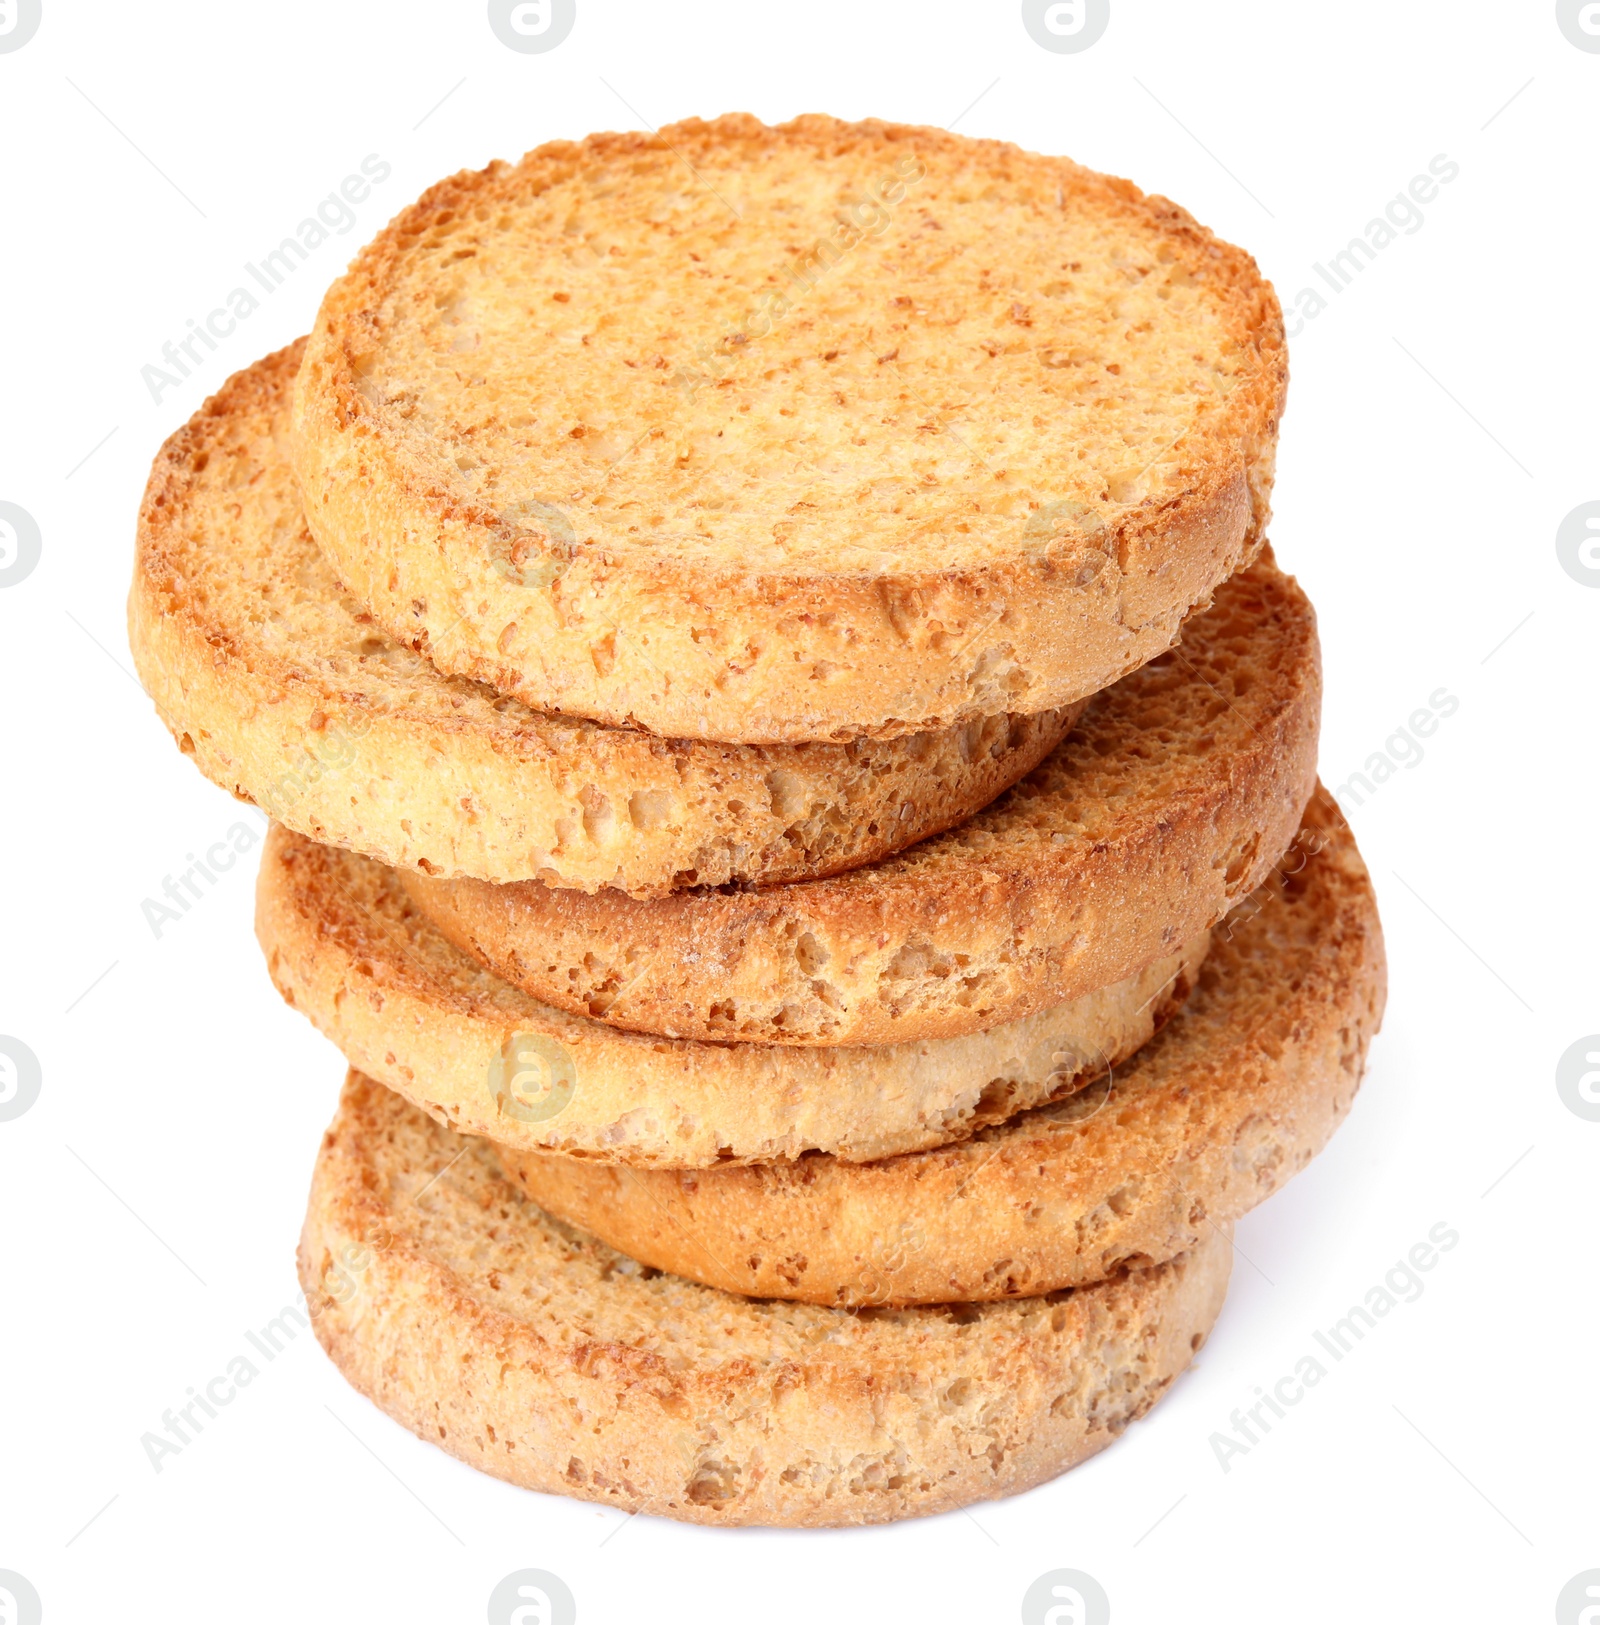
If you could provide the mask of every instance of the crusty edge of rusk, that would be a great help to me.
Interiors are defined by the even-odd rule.
[[[1235,1220],[1279,1189],[1321,1151],[1356,1099],[1370,1042],[1382,1020],[1386,983],[1384,943],[1370,878],[1333,800],[1322,791],[1278,872],[1218,927],[1201,986],[1152,1045],[1091,1084],[1062,1110],[1027,1111],[961,1145],[852,1166],[827,1155],[779,1165],[710,1168],[689,1174],[603,1168],[567,1157],[500,1148],[500,1165],[546,1210],[642,1262],[729,1291],[837,1306],[987,1301],[1082,1286],[1137,1262],[1162,1262],[1192,1248],[1211,1226]],[[1267,964],[1280,937],[1294,896],[1314,889],[1315,920],[1290,956],[1269,1009],[1257,990],[1234,992],[1229,977],[1243,953]]]
[[[710,1526],[834,1527],[887,1522],[1017,1493],[1054,1477],[1102,1449],[1153,1405],[1194,1357],[1221,1309],[1232,1257],[1227,1231],[1217,1231],[1183,1259],[1069,1295],[989,1306],[955,1338],[922,1335],[927,1316],[946,1326],[948,1308],[904,1311],[896,1335],[817,1341],[806,1354],[772,1355],[746,1324],[743,1350],[729,1337],[718,1352],[651,1347],[648,1326],[627,1343],[580,1331],[591,1296],[554,1285],[548,1333],[525,1298],[511,1314],[421,1243],[401,1204],[389,1201],[361,1139],[373,1130],[341,1108],[319,1155],[297,1262],[315,1335],[349,1382],[402,1425],[480,1470],[523,1487]],[[517,1225],[524,1199],[505,1181],[473,1215],[485,1228]],[[708,1289],[704,1291],[707,1342],[731,1314],[748,1323],[754,1306]],[[452,1142],[442,1141],[437,1161],[447,1165]],[[598,1266],[592,1293],[607,1290]]]
[[[627,728],[543,733],[537,717],[521,729],[487,732],[450,710],[389,707],[249,639],[186,591],[184,546],[173,534],[230,418],[272,413],[299,363],[303,340],[237,373],[160,449],[141,508],[128,616],[129,639],[139,676],[173,738],[209,779],[302,834],[426,874],[662,896],[685,884],[770,883],[817,877],[871,861],[960,822],[1036,765],[1072,724],[1077,710],[972,723],[974,743],[935,737],[927,751],[885,743],[877,806],[852,805],[845,786],[865,770],[836,745],[757,747],[662,739]],[[937,770],[959,751],[959,770],[940,778]],[[810,855],[823,830],[826,858]],[[990,749],[998,724],[1004,748]]]
[[[655,1039],[555,1010],[493,978],[417,919],[399,920],[340,881],[377,866],[275,827],[265,841],[257,887],[256,930],[275,987],[358,1067],[450,1127],[508,1144],[626,1166],[681,1168],[794,1158],[817,1149],[860,1161],[959,1139],[1022,1108],[1069,1095],[1133,1054],[1181,1006],[1203,965],[1208,939],[1192,941],[1118,985],[982,1034],[898,1046],[796,1049]],[[525,1072],[532,1100],[510,1083]]]
[[[520,161],[456,175],[428,190],[367,247],[324,299],[295,390],[296,464],[313,532],[380,623],[448,671],[482,680],[533,705],[683,737],[765,742],[899,734],[1002,711],[1036,712],[1091,695],[1169,646],[1186,614],[1255,555],[1265,530],[1275,444],[1288,379],[1282,316],[1276,296],[1247,253],[1218,239],[1172,202],[1062,159],[1032,158],[1057,168],[1062,184],[1146,214],[1204,278],[1237,295],[1239,337],[1261,357],[1255,375],[1232,392],[1224,418],[1206,431],[1213,451],[1186,489],[1120,517],[1097,539],[1106,563],[1085,582],[1078,552],[1056,544],[996,565],[895,574],[767,573],[660,558],[647,573],[582,551],[548,589],[528,590],[491,569],[486,540],[502,521],[489,508],[445,496],[426,471],[412,466],[359,385],[363,357],[377,334],[375,316],[409,240],[437,220],[515,187],[530,169],[565,174],[591,153],[617,159],[676,143],[834,138],[840,125],[813,117],[770,129],[744,114],[706,123],[693,119],[655,136],[634,133],[552,143]],[[871,121],[846,128],[863,140],[916,144],[923,154],[959,144],[947,132]],[[530,657],[510,662],[476,627],[515,628]],[[729,649],[766,651],[734,675]],[[827,684],[796,676],[825,666]]]

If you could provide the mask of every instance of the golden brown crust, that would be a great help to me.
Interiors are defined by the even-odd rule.
[[[788,881],[848,869],[958,823],[1036,765],[1073,724],[1081,705],[1033,716],[1000,716],[892,741],[754,747],[668,739],[536,712],[465,679],[444,677],[420,656],[388,639],[340,586],[308,535],[287,459],[289,389],[303,348],[297,343],[238,374],[162,447],[143,504],[129,615],[130,641],[142,679],[174,737],[208,777],[301,832],[421,872],[660,896],[681,885]]]
[[[834,1305],[993,1300],[1079,1286],[1114,1275],[1131,1263],[1164,1263],[1267,1198],[1318,1153],[1353,1102],[1385,999],[1385,951],[1371,883],[1347,825],[1324,790],[1313,801],[1296,842],[1272,876],[1219,927],[1197,990],[1163,1033],[1114,1073],[1060,1105],[1030,1111],[954,1146],[858,1166],[820,1155],[785,1164],[678,1173],[600,1167],[560,1156],[502,1150],[501,1164],[540,1206],[644,1262],[729,1291]]]
[[[938,1307],[857,1314],[805,1305],[750,1302],[647,1269],[545,1216],[502,1176],[488,1145],[452,1134],[374,1083],[353,1073],[318,1160],[298,1258],[316,1336],[350,1383],[403,1425],[479,1469],[526,1487],[709,1525],[836,1526],[886,1522],[1014,1493],[1055,1476],[1108,1444],[1164,1392],[1204,1340],[1221,1307],[1231,1258],[1226,1237],[1210,1237],[1184,1259],[1081,1291],[956,1311]]]
[[[1298,587],[1266,558],[1219,589],[1212,607],[1188,624],[1182,644],[1097,699],[1069,738],[1028,778],[964,825],[881,862],[832,879],[757,890],[683,893],[654,902],[407,876],[411,897],[444,934],[506,979],[554,1005],[636,1030],[696,1038],[798,1044],[884,1043],[978,1031],[1117,982],[1212,925],[1261,881],[1292,838],[1314,785],[1321,674],[1313,611]]]
[[[339,1046],[351,1063],[453,1127],[520,1147],[539,1147],[609,1162],[674,1168],[789,1157],[819,1148],[857,1161],[947,1142],[1089,1083],[1138,1049],[1187,997],[1207,948],[1203,938],[1157,961],[1127,982],[986,1033],[890,1046],[805,1049],[653,1039],[554,1010],[495,978],[442,938],[410,905],[392,869],[274,828],[263,854],[257,893],[257,933],[278,991]]]
[[[544,707],[686,737],[763,741],[887,735],[1004,711],[1034,712],[1088,696],[1167,647],[1187,612],[1252,557],[1264,532],[1286,376],[1281,310],[1253,262],[1166,200],[1069,162],[929,129],[809,116],[775,128],[733,114],[647,134],[598,135],[442,181],[380,234],[325,297],[296,390],[296,465],[317,539],[380,622],[438,664]]]

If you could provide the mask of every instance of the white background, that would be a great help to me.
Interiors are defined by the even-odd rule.
[[[1115,0],[1106,36],[1081,56],[1036,47],[1011,3],[669,4],[582,0],[572,36],[550,55],[513,55],[490,34],[481,3],[45,4],[38,36],[0,61],[0,499],[26,507],[44,534],[38,570],[0,595],[5,928],[0,933],[0,1031],[26,1041],[44,1068],[38,1104],[0,1130],[0,1564],[33,1582],[48,1620],[481,1620],[492,1585],[522,1566],[557,1571],[585,1620],[1015,1620],[1027,1584],[1048,1568],[1086,1569],[1107,1589],[1115,1621],[1547,1620],[1572,1575],[1600,1565],[1600,1320],[1594,1238],[1600,1131],[1557,1098],[1557,1058],[1599,1025],[1595,682],[1600,595],[1562,573],[1554,538],[1563,515],[1598,496],[1595,279],[1600,62],[1563,39],[1550,4]],[[293,1253],[311,1163],[343,1071],[337,1054],[273,994],[252,937],[249,862],[157,941],[139,905],[247,814],[180,758],[133,678],[122,625],[137,503],[152,453],[230,372],[309,327],[321,289],[386,218],[437,177],[556,138],[736,109],[776,120],[809,110],[941,124],[1080,159],[1168,195],[1257,256],[1286,303],[1438,153],[1461,170],[1406,234],[1294,338],[1273,539],[1319,607],[1326,659],[1323,775],[1344,781],[1441,687],[1460,708],[1352,817],[1379,889],[1392,957],[1390,1014],[1354,1115],[1314,1167],[1240,1227],[1234,1291],[1212,1341],[1166,1402],[1097,1461],[1030,1495],[933,1520],[850,1533],[711,1532],[511,1490],[415,1440],[350,1392],[306,1334],[157,1476],[139,1441],[294,1297]],[[372,152],[393,165],[348,236],[335,239],[158,406],[139,374]],[[1440,1220],[1461,1234],[1416,1301],[1399,1307],[1257,1447],[1222,1471],[1209,1440]]]

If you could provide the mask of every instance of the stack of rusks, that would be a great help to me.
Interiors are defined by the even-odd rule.
[[[1105,1447],[1172,1387],[1222,1310],[1236,1220],[1308,1164],[1351,1106],[1384,1002],[1384,951],[1370,883],[1347,826],[1316,778],[1321,669],[1312,608],[1265,539],[1286,365],[1279,304],[1253,262],[1169,202],[1066,161],[929,129],[808,117],[775,128],[738,116],[551,146],[441,183],[394,219],[327,293],[311,336],[236,375],[159,452],[141,513],[130,630],[141,676],[178,745],[207,777],[269,814],[256,921],[272,982],[351,1066],[314,1171],[298,1266],[319,1339],[349,1383],[422,1438],[515,1485],[707,1524],[844,1525],[923,1515],[1038,1485]]]

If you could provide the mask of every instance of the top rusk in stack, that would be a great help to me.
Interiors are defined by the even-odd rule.
[[[1229,1223],[1310,1159],[1351,1103],[1383,999],[1382,940],[1360,856],[1314,778],[1321,674],[1312,610],[1264,545],[1286,364],[1278,302],[1252,262],[1168,202],[1070,163],[928,129],[808,117],[774,128],[740,116],[551,146],[442,183],[394,219],[327,294],[311,337],[239,374],[162,448],[146,494],[129,620],[140,672],[170,730],[205,773],[276,820],[259,881],[258,932],[279,990],[341,1046],[354,1068],[317,1167],[300,1264],[320,1337],[351,1380],[423,1436],[514,1482],[704,1522],[834,1524],[927,1513],[1040,1482],[1101,1447],[1159,1396],[1206,1336],[1227,1283]]]

